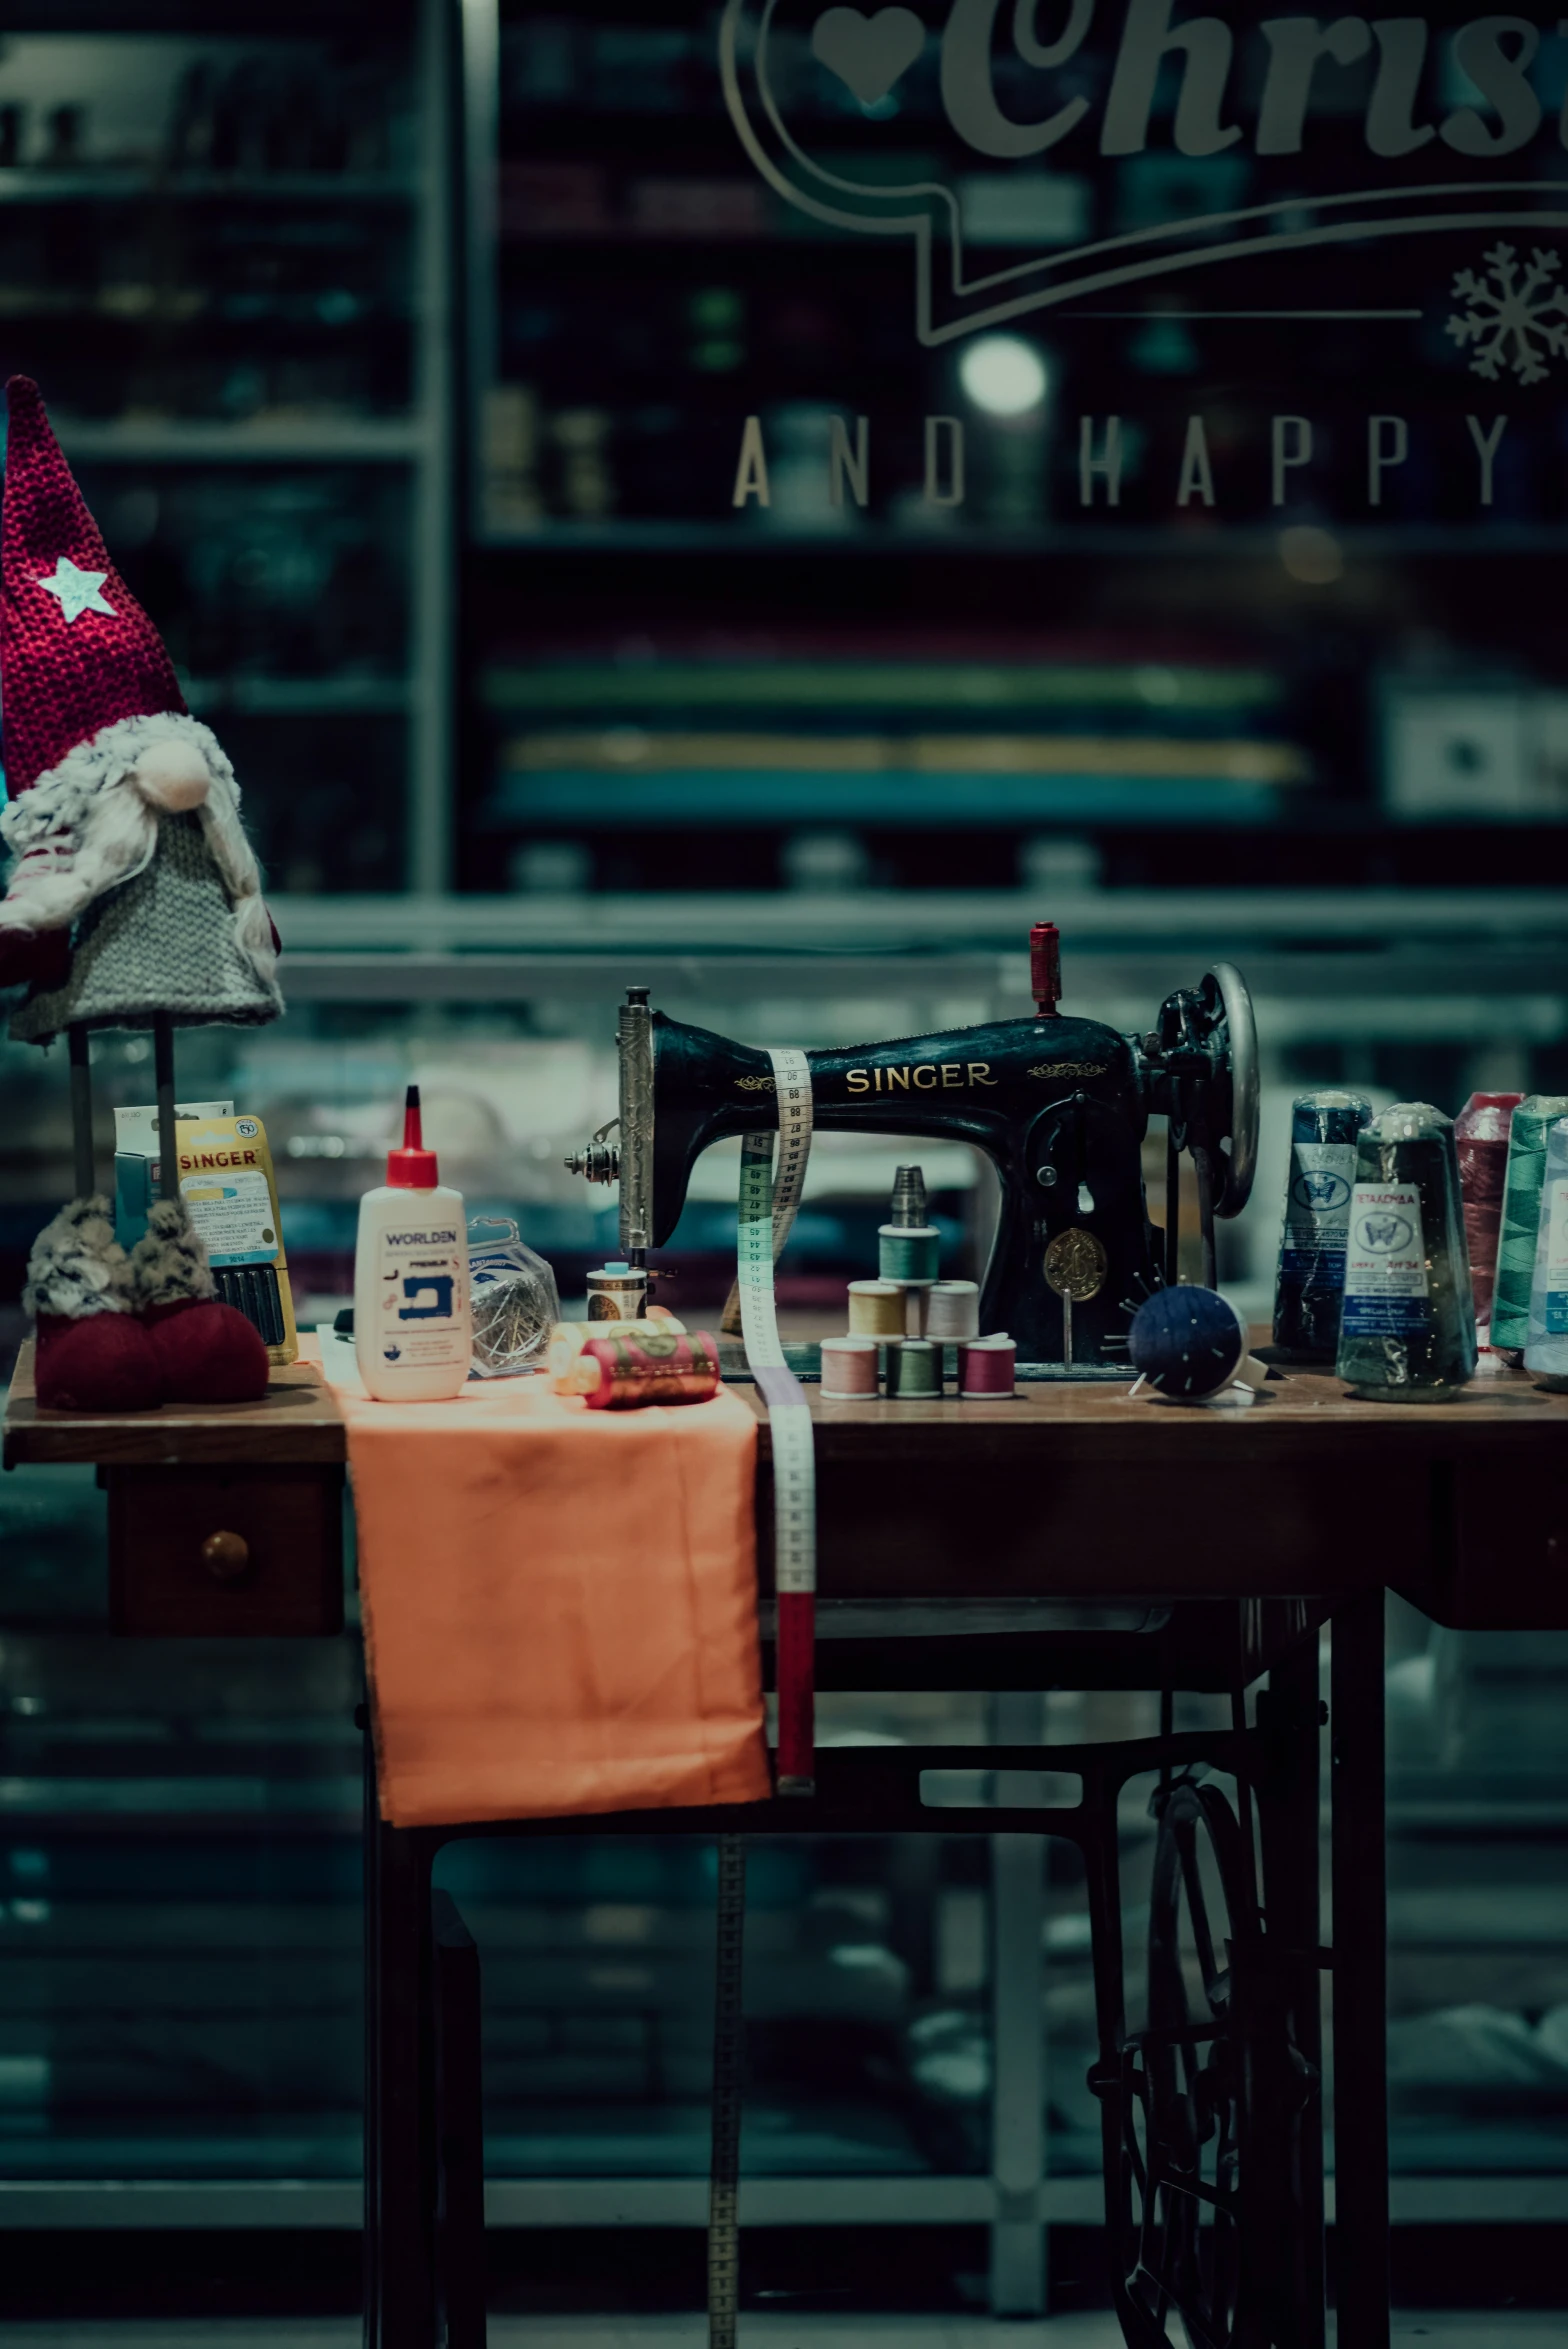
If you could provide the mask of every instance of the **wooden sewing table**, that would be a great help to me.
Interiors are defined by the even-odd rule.
[[[1284,1374],[1252,1408],[1184,1408],[1129,1398],[1120,1386],[1028,1385],[1012,1400],[913,1402],[814,1400],[819,1488],[819,1682],[825,1687],[1040,1689],[1056,1686],[1224,1690],[1270,1678],[1256,1721],[1278,1763],[1264,1807],[1293,1869],[1263,1853],[1270,1939],[1297,1968],[1297,2043],[1310,2063],[1316,2039],[1318,1769],[1317,1628],[1332,1622],[1337,2289],[1340,2349],[1382,2349],[1388,2338],[1382,1617],[1386,1586],[1451,1628],[1568,1628],[1568,1395],[1545,1393],[1521,1372],[1480,1379],[1454,1404],[1422,1407],[1351,1403],[1331,1376]],[[325,1634],[340,1628],[344,1424],[318,1369],[307,1361],[277,1375],[263,1403],[99,1418],[38,1411],[25,1349],[5,1408],[4,1464],[94,1463],[108,1491],[113,1622],[127,1636]],[[367,2334],[378,2349],[432,2349],[438,2316],[429,1867],[444,1835],[370,1826],[373,2062],[367,2104]],[[996,1810],[921,1810],[918,1764],[1015,1770],[1097,1768],[1091,1749],[945,1749],[823,1753],[817,1800],[700,1814],[640,1814],[593,1823],[616,1832],[996,1831]],[[767,1425],[761,1411],[758,1517],[766,1637],[770,1515]],[[1008,1829],[1074,1833],[1065,1811],[1009,1811]],[[1223,1738],[1171,1742],[1177,1765],[1238,1751]],[[477,2337],[448,2294],[448,2339]],[[1301,2280],[1308,2300],[1322,2272],[1309,2242]],[[526,1832],[583,1832],[583,1821],[530,1823]],[[1295,2338],[1312,2349],[1322,2324],[1308,2311]],[[1155,1765],[1148,1739],[1126,1770]]]

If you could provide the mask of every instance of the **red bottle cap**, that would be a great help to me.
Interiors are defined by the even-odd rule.
[[[417,1086],[410,1085],[406,1091],[403,1146],[388,1153],[386,1179],[389,1186],[423,1190],[436,1188],[438,1181],[437,1153],[423,1146],[419,1090]]]
[[[1054,923],[1042,922],[1033,925],[1030,936],[1031,990],[1039,1017],[1056,1016],[1061,991],[1060,974],[1060,932]]]

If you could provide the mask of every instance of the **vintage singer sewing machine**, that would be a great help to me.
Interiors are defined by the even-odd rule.
[[[1146,1037],[1060,1013],[1059,942],[1055,925],[1038,923],[1030,935],[1034,1016],[945,1033],[807,1053],[815,1128],[972,1142],[991,1157],[1002,1185],[1001,1211],[982,1293],[981,1328],[1015,1337],[1021,1374],[1124,1378],[1130,1317],[1153,1288],[1174,1277],[1179,1152],[1193,1157],[1207,1281],[1214,1280],[1213,1217],[1238,1215],[1250,1193],[1256,1161],[1258,1086],[1256,1039],[1249,995],[1238,971],[1220,962],[1192,989],[1170,994]],[[682,1210],[694,1161],[712,1143],[778,1122],[768,1053],[652,1012],[646,987],[630,987],[619,1015],[619,1116],[566,1164],[592,1181],[620,1183],[620,1247],[632,1266],[669,1241]],[[1151,1112],[1168,1120],[1167,1222],[1163,1236],[1147,1219],[1140,1150]]]

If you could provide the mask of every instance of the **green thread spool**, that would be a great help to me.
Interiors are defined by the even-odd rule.
[[[1354,1394],[1370,1400],[1428,1402],[1448,1400],[1460,1392],[1474,1371],[1477,1357],[1474,1312],[1453,1123],[1429,1104],[1397,1104],[1361,1130],[1350,1213],[1342,1316],[1336,1370]]]
[[[907,1400],[940,1398],[943,1390],[941,1350],[927,1339],[908,1339],[901,1347],[888,1349],[887,1393],[890,1398]]]
[[[1547,1151],[1547,1132],[1552,1123],[1568,1113],[1568,1096],[1529,1095],[1514,1110],[1511,1124],[1489,1341],[1495,1350],[1521,1350],[1528,1341],[1530,1299]]]
[[[940,1232],[936,1226],[904,1227],[888,1224],[879,1228],[878,1275],[879,1279],[922,1283],[935,1281],[938,1276]]]

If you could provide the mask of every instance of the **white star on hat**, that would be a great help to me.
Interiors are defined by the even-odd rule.
[[[84,611],[89,610],[114,617],[116,610],[100,593],[108,572],[81,570],[69,557],[61,556],[57,560],[54,576],[39,578],[36,583],[59,599],[65,621],[69,625]]]

